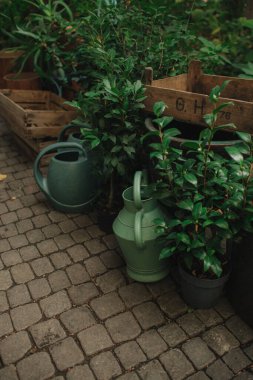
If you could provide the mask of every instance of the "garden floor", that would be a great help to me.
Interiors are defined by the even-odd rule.
[[[119,379],[123,380],[208,379],[224,380],[234,378],[242,380],[253,379],[253,331],[235,314],[225,297],[213,310],[190,310],[181,298],[174,283],[169,277],[158,283],[144,285],[131,281],[127,275],[113,235],[105,235],[97,226],[94,215],[69,215],[54,211],[36,185],[32,174],[32,162],[17,148],[5,126],[0,123],[0,173],[8,175],[0,184],[0,380],[41,380],[45,379],[90,380]]]

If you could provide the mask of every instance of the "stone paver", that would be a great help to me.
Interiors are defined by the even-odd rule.
[[[167,350],[167,345],[165,342],[157,332],[156,330],[151,330],[144,332],[142,335],[137,338],[137,341],[140,346],[149,359],[152,359],[158,356],[162,353]]]
[[[174,322],[170,322],[165,325],[158,330],[163,339],[164,339],[169,346],[170,347],[172,348],[178,345],[183,342],[187,339],[187,336],[183,330]]]
[[[59,292],[54,294],[40,301],[40,305],[45,315],[49,318],[56,315],[61,313],[71,308],[71,303],[67,294],[66,291],[61,291]]]
[[[103,293],[108,293],[117,289],[125,285],[126,281],[124,277],[120,271],[116,269],[110,271],[105,274],[98,277],[97,276],[96,282],[98,286],[99,286]]]
[[[253,331],[242,319],[237,316],[233,316],[226,322],[226,326],[237,338],[242,344],[244,344],[248,343],[253,340]]]
[[[99,380],[110,380],[114,377],[121,374],[123,372],[122,371],[117,361],[111,352],[104,352],[92,358],[90,362],[91,367],[95,374]]]
[[[11,366],[7,366],[1,369],[0,370],[0,380],[19,380],[17,375],[16,368],[15,369],[14,365],[9,365]]]
[[[105,349],[113,346],[113,343],[107,331],[103,325],[97,324],[95,325],[90,327],[83,331],[78,334],[78,338],[86,355],[92,355],[101,351]]]
[[[86,303],[94,298],[99,295],[99,293],[97,287],[91,282],[87,282],[87,283],[75,286],[72,287],[68,289],[68,293],[71,300],[74,305],[82,305]]]
[[[117,293],[113,292],[106,294],[91,301],[90,305],[100,319],[103,320],[107,319],[107,318],[124,311],[125,307],[123,303],[119,297]]]
[[[0,172],[8,174],[6,179],[0,183],[0,380],[109,380],[113,379],[128,380],[207,380],[252,379],[253,343],[253,330],[235,312],[225,296],[212,308],[207,310],[192,310],[181,298],[178,285],[170,275],[158,282],[147,284],[134,282],[127,275],[124,261],[114,235],[107,235],[96,225],[96,213],[86,214],[68,214],[54,210],[36,185],[33,175],[32,160],[26,158],[13,142],[0,120]]]
[[[165,368],[166,369],[173,380],[179,380],[183,379],[187,376],[191,375],[194,371],[194,369],[191,363],[190,362],[182,352],[178,349],[172,349],[167,352],[161,355],[160,359]]]
[[[232,371],[236,374],[240,371],[246,367],[247,367],[252,363],[243,352],[240,348],[237,348],[230,351],[223,356],[223,359],[224,361]]]
[[[66,379],[69,380],[95,380],[95,378],[91,370],[88,365],[85,365],[81,366],[77,366],[69,370],[67,373]]]
[[[1,337],[10,333],[14,330],[13,329],[12,323],[10,317],[8,313],[5,313],[0,315],[0,337]]]
[[[128,285],[119,289],[119,293],[121,297],[126,305],[126,306],[130,308],[146,301],[148,301],[151,299],[151,295],[144,285],[139,283],[135,283]]]
[[[0,355],[3,362],[6,365],[17,362],[19,360],[32,348],[32,345],[29,337],[26,331],[20,331],[22,332],[14,333],[3,340],[1,341],[0,348]]]
[[[141,363],[146,361],[146,357],[145,355],[138,344],[134,341],[130,342],[128,342],[123,344],[115,349],[115,353],[123,366],[126,370],[133,369],[133,368]]]
[[[49,354],[45,352],[39,352],[41,353],[36,353],[27,357],[20,361],[17,365],[17,370],[21,380],[43,380],[47,379],[53,375],[54,375],[55,371],[54,367],[50,358]]]
[[[87,306],[83,306],[81,307],[77,307],[65,312],[60,315],[60,319],[63,324],[67,330],[71,333],[76,333],[93,325],[96,324],[96,321],[92,314],[90,310]]]
[[[41,278],[33,280],[27,284],[33,298],[34,299],[36,300],[45,296],[46,296],[51,293],[51,290],[47,280],[44,278]]]
[[[38,305],[34,303],[30,303],[25,305],[17,307],[11,310],[10,314],[15,328],[17,331],[25,329],[39,321],[42,317],[42,314]]]
[[[57,368],[61,371],[73,366],[79,364],[84,360],[84,356],[82,352],[72,337],[69,337],[62,341],[61,341],[53,346],[50,347],[50,352],[52,356],[53,360],[56,365]]]
[[[138,373],[141,379],[144,380],[168,380],[170,379],[168,375],[163,368],[158,360],[153,360],[146,364],[141,367],[138,371]],[[130,376],[129,380],[132,380]]]
[[[134,306],[133,312],[136,318],[142,327],[144,329],[148,329],[152,327],[157,327],[161,325],[165,322],[165,318],[156,304],[152,302],[148,302],[142,304],[135,307]]]
[[[7,294],[8,299],[11,307],[14,307],[25,304],[31,301],[31,298],[28,290],[26,285],[24,284],[20,284],[8,289]]]
[[[42,347],[47,346],[56,342],[66,337],[66,334],[62,327],[57,319],[49,319],[49,320],[41,322],[37,324],[30,327],[29,331],[30,331],[35,342],[37,347],[41,348]]]
[[[232,378],[233,377],[233,373],[232,372],[222,360],[219,359],[209,366],[206,372],[209,377],[214,380],[218,379],[221,380],[228,380]]]
[[[124,341],[131,340],[135,338],[140,334],[141,330],[138,324],[131,313],[129,312],[125,312],[127,313],[122,313],[114,317],[108,319],[105,323],[105,325],[113,339],[115,343],[119,343]]]
[[[208,348],[207,344],[199,337],[197,337],[190,340],[183,344],[182,349],[185,354],[191,361],[198,370],[200,370],[206,367],[215,361],[215,356],[212,351]]]
[[[217,326],[204,333],[203,338],[210,348],[215,351],[218,355],[222,356],[225,353],[229,351],[233,348],[235,348],[239,346],[239,341],[223,326]]]

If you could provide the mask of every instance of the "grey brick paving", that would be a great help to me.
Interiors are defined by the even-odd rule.
[[[154,360],[146,364],[144,364],[138,371],[138,373],[141,379],[144,380],[168,380],[170,379],[168,375],[163,368],[158,360]],[[128,379],[130,380],[132,378]]]
[[[232,371],[236,374],[243,369],[253,363],[247,357],[240,348],[237,348],[230,351],[222,357],[224,361]]]
[[[92,358],[90,362],[91,367],[95,374],[99,380],[109,380],[113,378],[114,376],[119,375],[123,372],[122,371],[117,361],[111,352],[104,352]]]
[[[50,352],[53,358],[53,360],[59,370],[64,370],[77,364],[79,364],[84,360],[84,356],[82,352],[72,337],[69,337],[62,341],[61,341],[53,346],[50,347]]]
[[[77,366],[69,370],[66,377],[67,380],[82,380],[80,379],[87,380],[95,380],[95,378],[91,370],[88,365],[84,365],[80,366]]]
[[[65,290],[58,292],[40,301],[40,305],[45,315],[50,318],[51,317],[61,313],[71,308],[71,303],[67,294]]]
[[[197,337],[190,340],[183,344],[182,349],[185,354],[191,361],[198,370],[202,369],[206,367],[215,361],[215,356],[212,351],[208,348],[207,344],[199,337]]]
[[[121,345],[115,349],[115,353],[123,366],[126,370],[133,369],[133,368],[141,363],[146,361],[146,357],[140,347],[135,341],[130,341],[132,342],[128,342]]]
[[[179,380],[183,379],[187,376],[191,375],[194,371],[194,369],[191,363],[190,362],[182,352],[178,349],[172,349],[167,352],[161,355],[160,359],[162,363],[166,369],[173,380]]]
[[[220,356],[227,352],[233,348],[235,348],[239,346],[239,341],[223,326],[218,326],[213,328],[206,332],[203,336],[203,338],[210,348],[216,352]]]
[[[33,177],[32,162],[18,151],[0,121],[0,172],[7,173],[7,179],[0,182],[0,380],[109,380],[113,379],[130,380],[205,380],[252,379],[253,343],[253,331],[235,312],[225,297],[221,298],[214,308],[207,310],[191,310],[182,300],[177,286],[170,276],[156,283],[145,284],[137,283],[127,277],[124,262],[114,235],[107,235],[97,227],[95,213],[85,215],[65,214],[54,210],[39,190]]]
[[[222,360],[219,359],[209,366],[206,372],[209,377],[214,380],[218,379],[221,380],[228,380],[232,378],[233,377],[233,373]]]
[[[66,337],[66,334],[64,330],[57,319],[49,319],[49,320],[41,322],[37,324],[32,326],[29,330],[37,346],[37,347],[41,348],[42,347],[47,346],[60,340]]]
[[[151,330],[144,332],[142,335],[137,338],[137,341],[140,346],[149,359],[152,359],[158,356],[162,353],[167,350],[167,345],[165,342],[157,332],[156,330]]]
[[[114,317],[109,318],[105,323],[105,325],[109,332],[116,344],[117,343],[118,343],[136,338],[139,334],[140,334],[141,330],[139,326],[133,316],[130,312],[126,312],[118,315]]]
[[[113,347],[113,343],[107,331],[104,326],[100,324],[96,324],[96,325],[90,327],[83,331],[78,334],[78,338],[81,344],[86,355],[92,355],[107,348]]]
[[[31,298],[28,290],[26,285],[24,284],[20,284],[8,289],[7,294],[10,306],[13,307],[19,306],[27,303],[31,301]]]
[[[54,367],[50,358],[49,354],[45,352],[39,352],[41,353],[36,353],[27,357],[20,361],[17,365],[17,370],[21,380],[43,380],[47,379],[53,375],[54,375],[55,371]]]
[[[25,305],[16,307],[17,308],[12,309],[10,313],[15,329],[19,331],[19,330],[23,330],[39,321],[42,317],[42,314],[38,305],[34,303],[30,303]]]
[[[111,292],[95,299],[91,301],[90,305],[100,319],[103,320],[107,319],[107,318],[124,311],[125,307],[124,303],[121,300],[117,293],[113,292]]]
[[[71,333],[76,333],[97,323],[96,322],[96,321],[92,314],[90,310],[87,306],[83,306],[81,307],[73,308],[70,310],[65,312],[60,315],[60,319],[63,324],[67,330]]]
[[[32,345],[29,337],[26,331],[20,331],[22,332],[14,333],[3,340],[1,341],[0,348],[0,352],[1,358],[4,364],[7,365],[13,363],[14,363],[22,358],[32,347]]]

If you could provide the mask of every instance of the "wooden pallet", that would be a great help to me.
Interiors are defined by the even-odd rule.
[[[48,91],[13,90],[0,90],[0,116],[4,118],[7,123],[10,130],[18,139],[23,141],[25,145],[35,152],[39,152],[44,147],[57,141],[57,137],[63,126],[70,123],[77,115],[77,111],[73,108],[65,103],[64,99]]]
[[[146,93],[145,108],[147,112],[152,112],[154,103],[158,101],[164,101],[168,107],[163,114],[172,116],[177,120],[192,124],[206,125],[202,116],[211,112],[212,108],[208,95],[210,94],[211,89],[217,85],[221,85],[226,80],[231,80],[222,93],[222,97],[220,97],[219,104],[224,102],[233,101],[234,105],[227,107],[219,113],[218,120],[219,124],[234,123],[238,129],[246,132],[253,133],[253,80],[222,76],[210,75],[203,74],[200,61],[192,61],[189,67],[189,73],[157,80],[153,80],[153,72],[152,68],[146,68],[145,72],[146,82]]]

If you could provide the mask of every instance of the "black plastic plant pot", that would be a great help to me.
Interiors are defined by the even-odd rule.
[[[221,295],[223,291],[224,286],[227,281],[229,277],[229,273],[222,277],[217,279],[200,279],[193,276],[188,273],[179,264],[179,270],[180,280],[182,295],[186,303],[193,308],[206,309],[213,307],[217,302]]]

